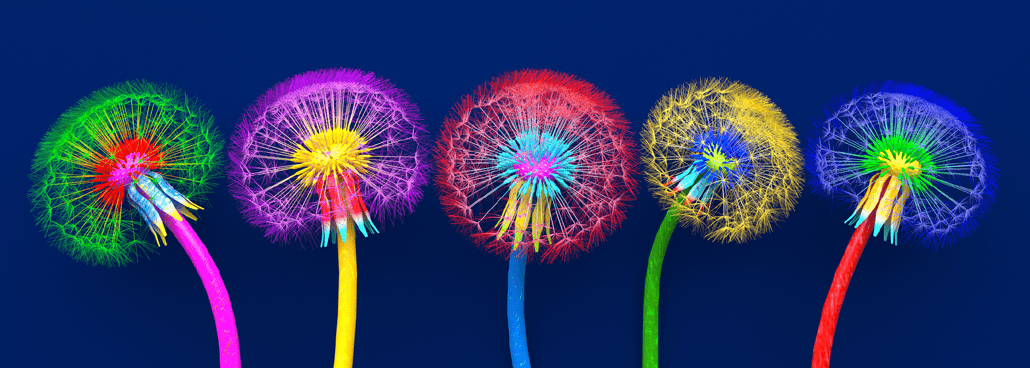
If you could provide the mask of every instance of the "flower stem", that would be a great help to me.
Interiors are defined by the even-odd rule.
[[[834,335],[841,307],[849,284],[865,246],[873,230],[875,219],[875,209],[854,232],[837,269],[830,289],[823,307],[822,314],[813,351],[812,368],[828,368]]]
[[[238,337],[234,314],[232,309],[231,302],[217,267],[211,258],[206,247],[189,224],[185,219],[177,220],[161,211],[158,211],[171,232],[181,244],[197,270],[206,290],[215,320],[218,337],[220,361],[220,368],[237,368],[241,366]]]
[[[353,362],[356,315],[356,298],[357,276],[355,238],[355,226],[352,220],[347,221],[346,242],[338,232],[339,287],[338,304],[338,314],[334,368],[347,368],[352,367]]]
[[[658,320],[660,276],[664,258],[671,236],[677,225],[678,219],[678,214],[675,207],[668,211],[655,238],[649,258],[645,281],[644,309],[643,320],[643,368],[658,368]]]
[[[524,300],[525,268],[528,256],[528,247],[523,246],[511,253],[509,259],[509,270],[507,300],[507,313],[510,351],[513,367],[519,367],[530,368],[530,363],[526,335],[524,308]]]

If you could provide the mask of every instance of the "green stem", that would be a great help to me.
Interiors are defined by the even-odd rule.
[[[660,277],[662,265],[669,241],[678,221],[678,214],[675,208],[668,211],[658,231],[649,257],[645,283],[643,326],[643,368],[658,368],[658,317]]]

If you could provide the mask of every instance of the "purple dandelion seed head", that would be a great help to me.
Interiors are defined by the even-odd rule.
[[[353,172],[360,195],[374,221],[395,221],[412,212],[422,197],[428,171],[426,139],[428,135],[417,107],[405,93],[387,80],[361,70],[339,68],[311,71],[297,75],[271,88],[248,108],[231,139],[229,174],[229,190],[238,202],[245,219],[262,230],[271,241],[283,243],[294,241],[312,245],[320,229],[319,197],[310,175],[306,176],[301,167],[313,161],[302,153],[338,158],[339,153],[321,146],[312,148],[311,143],[329,139],[346,140],[354,145],[346,146],[352,152],[348,165],[359,162]]]

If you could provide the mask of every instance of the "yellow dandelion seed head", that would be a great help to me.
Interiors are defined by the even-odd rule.
[[[770,231],[774,223],[783,219],[790,213],[803,187],[803,160],[795,131],[779,108],[760,92],[742,83],[720,78],[709,78],[680,85],[662,97],[652,109],[642,134],[642,153],[646,177],[652,192],[665,208],[674,209],[680,214],[681,225],[703,234],[711,241],[743,243]],[[731,134],[745,151],[736,157],[704,140],[719,134]],[[709,183],[705,191],[691,191],[691,183]],[[689,175],[692,166],[702,174]],[[701,195],[687,200],[688,193]],[[676,180],[685,177],[690,178],[679,182],[678,188]],[[707,177],[707,181],[694,177]]]

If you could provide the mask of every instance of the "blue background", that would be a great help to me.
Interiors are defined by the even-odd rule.
[[[836,333],[832,367],[945,367],[1014,366],[1027,360],[1027,246],[1016,244],[1026,225],[1027,28],[1023,10],[996,6],[980,1],[968,6],[861,2],[795,5],[627,4],[492,2],[460,5],[339,3],[332,5],[284,1],[235,6],[137,2],[105,6],[82,4],[7,4],[2,15],[3,110],[3,244],[0,249],[0,365],[7,367],[103,366],[108,367],[214,367],[217,363],[216,335],[207,297],[191,262],[175,241],[155,256],[121,268],[94,267],[74,261],[49,245],[30,215],[28,171],[35,146],[60,114],[97,88],[136,78],[175,84],[205,104],[227,137],[250,102],[276,83],[304,71],[330,67],[360,68],[386,77],[413,97],[433,134],[459,98],[499,73],[524,68],[547,68],[577,75],[611,94],[638,133],[656,99],[680,83],[708,76],[726,76],[752,85],[778,104],[803,138],[823,116],[823,107],[855,86],[885,79],[915,83],[952,98],[978,118],[1000,162],[998,201],[974,234],[938,252],[871,239],[851,284]],[[843,222],[850,212],[806,191],[793,214],[772,233],[746,244],[713,244],[681,227],[673,236],[662,275],[660,340],[662,366],[733,367],[808,367],[823,301],[851,231]],[[446,221],[434,187],[428,187],[415,213],[379,235],[358,241],[360,277],[355,367],[510,367],[505,316],[506,260],[476,248]],[[333,362],[337,273],[335,248],[304,250],[271,244],[241,219],[222,179],[195,226],[221,271],[236,313],[243,363],[248,367],[329,367]],[[624,223],[605,244],[571,262],[527,267],[526,314],[530,353],[536,367],[624,367],[640,365],[643,284],[648,252],[664,213],[643,186]]]

